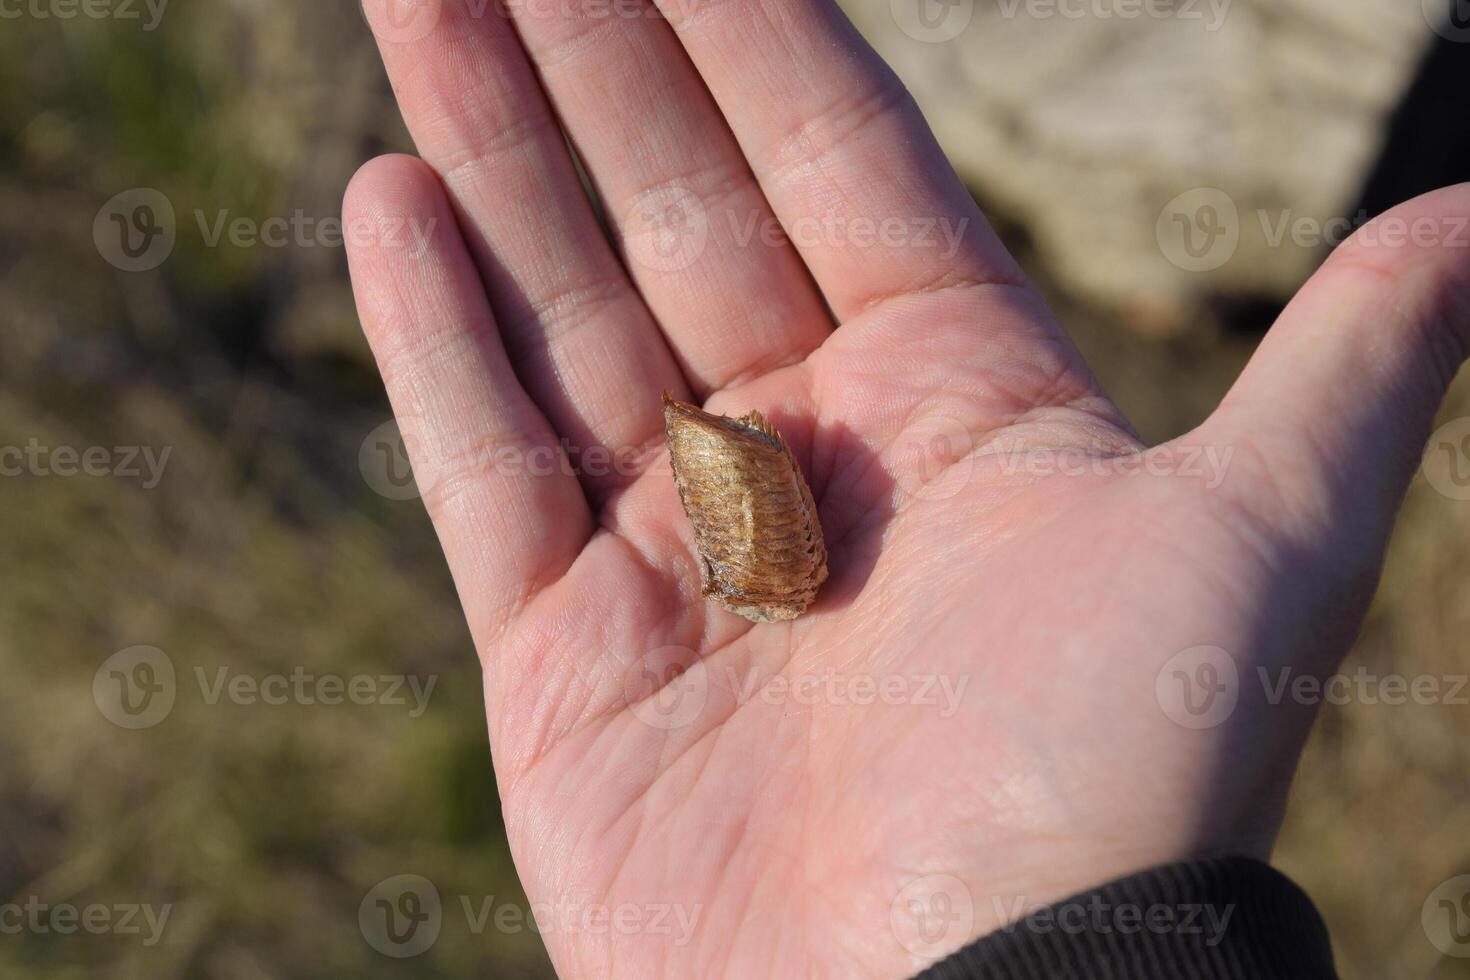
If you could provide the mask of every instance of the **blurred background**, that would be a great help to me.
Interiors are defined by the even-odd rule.
[[[492,778],[477,665],[438,546],[405,471],[385,398],[355,318],[337,218],[346,180],[371,155],[411,148],[357,5],[286,0],[15,0],[0,5],[0,436],[4,525],[0,605],[0,975],[38,978],[549,977],[504,841]],[[1283,303],[1349,229],[1397,200],[1470,177],[1470,11],[1434,0],[847,0],[849,13],[911,87],[975,195],[1053,301],[1109,389],[1149,440],[1166,439],[1198,423],[1224,392]],[[1277,858],[1325,910],[1345,978],[1470,977],[1470,944],[1435,944],[1421,920],[1437,887],[1470,869],[1470,687],[1432,704],[1329,703],[1306,754]],[[1378,600],[1345,671],[1439,678],[1446,693],[1470,668],[1470,488],[1420,475],[1408,496]],[[360,916],[381,884],[408,873],[430,880],[443,906],[443,928],[419,956],[396,959]],[[1470,416],[1470,383],[1462,379],[1440,422]]]

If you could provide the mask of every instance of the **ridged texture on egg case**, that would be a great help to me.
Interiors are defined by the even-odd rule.
[[[684,508],[693,526],[702,565],[702,594],[719,600],[728,609],[758,623],[795,619],[808,608],[827,576],[826,551],[813,497],[791,452],[779,433],[755,410],[737,419],[713,414],[665,396],[662,403],[673,471]]]

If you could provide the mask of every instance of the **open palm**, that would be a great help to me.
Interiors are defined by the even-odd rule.
[[[360,171],[344,205],[359,306],[484,661],[487,709],[508,834],[529,897],[555,915],[542,932],[563,976],[904,976],[1023,911],[1136,868],[1209,852],[1268,854],[1311,708],[1271,702],[1256,676],[1330,672],[1347,648],[1372,590],[1386,535],[1442,391],[1464,355],[1467,261],[1442,241],[1342,248],[1289,308],[1223,407],[1198,431],[1146,453],[973,206],[904,91],[828,0],[662,1],[640,5],[513,4],[513,16],[471,0],[366,0],[396,92],[423,158],[383,157]],[[795,622],[754,626],[700,597],[698,556],[662,450],[661,391],[731,415],[758,408],[785,434],[814,490],[829,550],[831,577],[811,611]],[[1470,191],[1454,188],[1407,205],[1395,217],[1451,227],[1470,210]],[[562,130],[583,162],[604,220],[586,196]]]

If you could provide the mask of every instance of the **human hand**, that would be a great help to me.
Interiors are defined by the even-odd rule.
[[[668,18],[622,16],[623,5],[516,4],[510,19],[472,0],[419,0],[425,19],[389,20],[403,0],[366,0],[399,101],[424,160],[387,156],[362,168],[344,204],[357,300],[484,663],[487,711],[508,836],[529,898],[587,909],[663,908],[692,927],[548,931],[548,951],[563,976],[905,975],[997,926],[1016,900],[1033,907],[1144,866],[1215,852],[1267,856],[1312,710],[1248,696],[1212,726],[1184,727],[1166,703],[1170,672],[1200,647],[1220,648],[1239,671],[1331,672],[1348,648],[1372,592],[1391,520],[1445,388],[1466,353],[1470,260],[1447,245],[1343,246],[1291,304],[1223,405],[1201,428],[1147,454],[979,214],[900,85],[826,0],[659,1]],[[760,408],[790,442],[819,504],[832,575],[810,612],[795,622],[754,626],[699,596],[699,564],[662,447],[661,390],[731,415]],[[931,882],[959,888],[970,912],[936,936],[909,905]],[[1449,225],[1470,213],[1470,188],[1459,187],[1408,203],[1394,217]],[[556,122],[565,124],[606,214],[612,246],[585,196]]]

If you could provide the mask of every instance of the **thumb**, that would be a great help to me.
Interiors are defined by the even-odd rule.
[[[1243,477],[1254,482],[1258,498],[1258,517],[1286,530],[1347,535],[1381,548],[1402,495],[1419,462],[1434,416],[1470,345],[1470,183],[1423,195],[1374,219],[1338,249],[1287,307],[1215,414],[1189,438],[1243,449]]]

